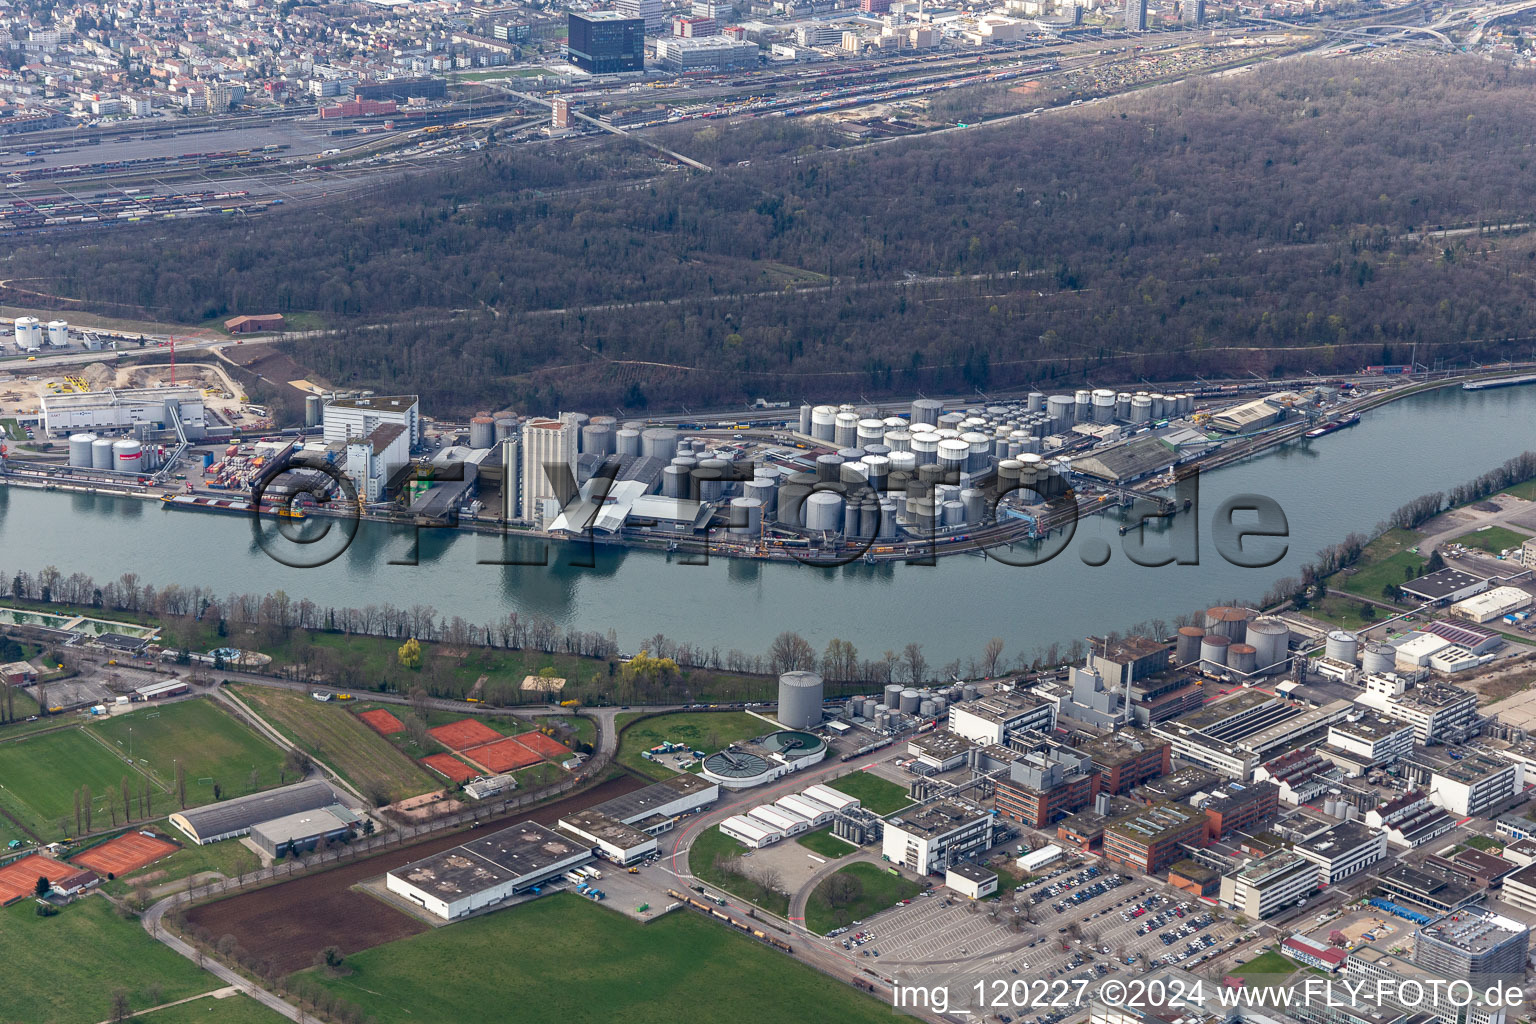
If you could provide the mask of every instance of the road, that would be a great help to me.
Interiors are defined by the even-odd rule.
[[[140,919],[142,925],[149,934],[176,952],[208,971],[228,985],[238,989],[277,1013],[296,1022],[306,1019],[306,1014],[280,997],[256,985],[212,958],[205,956],[163,927],[162,920],[167,910],[180,900],[176,897],[169,897],[154,904],[144,912]]]

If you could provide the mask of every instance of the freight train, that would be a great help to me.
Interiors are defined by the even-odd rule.
[[[684,894],[674,889],[668,889],[667,893],[672,898],[720,920],[766,943],[787,953],[793,954],[793,948],[789,943],[768,934],[761,929],[753,928],[736,920],[727,914],[699,899]]]

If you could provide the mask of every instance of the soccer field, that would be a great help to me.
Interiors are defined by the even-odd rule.
[[[97,818],[102,828],[110,822],[104,802],[119,793],[121,779],[129,777],[131,790],[137,791],[140,777],[123,759],[78,728],[69,728],[32,737],[19,742],[0,744],[0,803],[47,841],[74,834],[74,794],[83,785],[90,785]]]
[[[213,785],[218,785],[223,800],[279,785],[283,754],[278,748],[205,698],[172,703],[140,705],[134,712],[91,725],[105,741],[126,756],[130,750],[135,764],[170,791],[173,786],[177,763],[186,769],[188,807],[214,801]]]
[[[380,1023],[444,1024],[499,1019],[504,1007],[538,1008],[529,1018],[544,1021],[622,1021],[626,1024],[674,1024],[679,1021],[752,1021],[756,1024],[803,1024],[808,1020],[855,1024],[891,1021],[891,1010],[884,1004],[795,961],[793,957],[684,909],[645,925],[569,894],[561,894],[403,939],[347,957],[348,977],[326,978],[313,971],[308,975]],[[488,969],[494,963],[515,964],[515,969]]]

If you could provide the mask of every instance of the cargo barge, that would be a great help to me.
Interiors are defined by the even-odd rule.
[[[1519,376],[1467,382],[1462,385],[1463,390],[1474,391],[1522,385],[1536,383],[1536,374],[1527,374]]]
[[[161,499],[164,507],[178,509],[242,515],[250,515],[253,507],[251,501],[231,498],[217,498],[184,494],[164,494]],[[261,515],[295,519],[304,519],[306,514],[302,508],[281,507],[263,504],[259,510]]]
[[[1318,427],[1308,431],[1303,435],[1307,438],[1318,438],[1355,425],[1360,421],[1359,413],[1351,413],[1345,416],[1330,421]]]

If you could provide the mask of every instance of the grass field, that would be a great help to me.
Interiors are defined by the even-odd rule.
[[[851,864],[819,883],[807,902],[805,926],[815,934],[824,934],[836,927],[849,925],[855,920],[863,920],[906,899],[912,898],[923,890],[922,884],[891,873],[875,864],[860,862]],[[860,895],[848,904],[832,908],[825,897],[834,879],[840,876],[853,878],[863,887]]]
[[[262,717],[299,746],[335,769],[363,794],[370,794],[375,786],[387,793],[390,802],[441,788],[441,784],[384,737],[362,722],[346,704],[316,702],[305,693],[256,685],[241,685],[232,687]]]
[[[912,801],[906,790],[901,786],[868,772],[856,772],[826,783],[831,788],[859,799],[862,807],[880,815],[887,815],[910,805]]]
[[[380,1023],[447,1024],[488,1019],[494,1006],[535,1008],[530,1019],[575,1022],[620,1020],[628,1024],[673,1024],[677,1021],[751,1020],[763,1024],[800,1024],[808,1017],[845,1024],[889,1022],[890,1007],[799,964],[785,954],[698,915],[679,910],[645,925],[565,893],[367,950],[347,958],[351,976],[317,979]],[[517,965],[515,970],[486,969],[491,962]]]
[[[1503,493],[1508,494],[1531,501],[1536,501],[1536,480],[1530,480],[1513,486],[1507,489]]]
[[[1426,559],[1409,550],[1417,546],[1421,538],[1413,531],[1402,529],[1392,529],[1369,543],[1364,550],[1355,571],[1337,576],[1333,585],[1352,594],[1377,600],[1383,600],[1383,588],[1388,584],[1398,586],[1407,581],[1409,568],[1415,576],[1423,569]]]
[[[62,909],[56,917],[37,917],[32,901],[24,900],[0,911],[0,948],[6,950],[4,1016],[7,1020],[78,1022],[85,1024],[109,1018],[111,991],[120,987],[127,990],[134,1010],[214,990],[222,984],[150,936],[133,920],[122,920],[104,897],[89,897]]]
[[[1366,619],[1360,614],[1361,602],[1356,599],[1330,595],[1319,601],[1312,601],[1302,613],[1350,630],[1361,630],[1383,619],[1390,617],[1394,613],[1386,609],[1376,608],[1377,614],[1374,619]]]
[[[651,778],[663,780],[676,773],[670,770],[639,757],[641,752],[665,741],[688,744],[692,748],[711,753],[730,743],[763,735],[774,730],[770,724],[741,711],[712,712],[692,711],[659,715],[631,725],[622,732],[616,760],[628,767]]]
[[[738,842],[722,833],[717,826],[701,832],[694,840],[689,852],[688,861],[691,872],[705,883],[783,917],[788,914],[789,899],[788,894],[765,888],[749,878],[721,870],[716,863],[722,858],[739,858],[750,852]]]
[[[576,715],[558,716],[550,721],[557,722],[571,729],[577,740],[588,744],[596,744],[596,724],[592,719]]]
[[[800,845],[826,858],[835,859],[856,851],[857,847],[833,835],[828,827],[802,834],[794,840]]]
[[[1261,976],[1269,976],[1265,980],[1279,981],[1295,972],[1301,966],[1274,950],[1268,950],[1237,968],[1230,970],[1229,974],[1247,979],[1255,979]]]
[[[205,872],[215,872],[232,879],[243,873],[255,871],[260,865],[260,860],[254,852],[234,839],[201,846],[187,845],[144,870],[106,884],[108,891],[116,893],[130,892],[141,884],[152,887]],[[163,820],[154,824],[161,832],[180,842],[188,842],[185,836]]]
[[[1505,844],[1499,840],[1488,836],[1474,835],[1465,839],[1462,845],[1483,851],[1502,850]]]
[[[1454,542],[1469,548],[1477,549],[1496,555],[1507,549],[1520,549],[1529,536],[1500,526],[1490,526],[1487,530],[1473,531],[1456,538]]]
[[[13,814],[47,840],[74,834],[74,794],[83,784],[91,787],[96,818],[104,827],[110,823],[105,800],[116,797],[122,779],[129,776],[131,789],[137,789],[139,777],[124,759],[86,734],[82,727],[65,729],[35,736],[21,742],[0,744],[0,800]]]
[[[242,993],[222,998],[206,997],[150,1013],[139,1015],[132,1019],[149,1024],[282,1024],[288,1019]]]
[[[168,787],[172,788],[178,763],[186,772],[188,806],[214,801],[214,785],[219,786],[221,798],[228,799],[293,781],[281,777],[282,751],[206,698],[161,705],[145,705],[131,714],[115,716],[93,727],[118,750],[131,753],[137,765]]]

